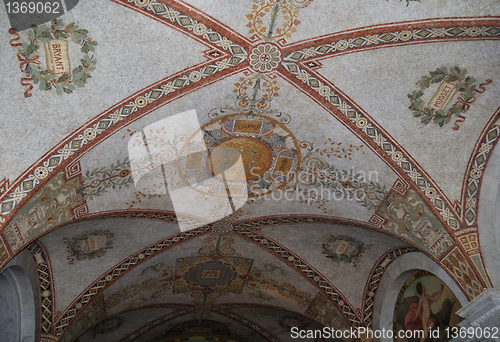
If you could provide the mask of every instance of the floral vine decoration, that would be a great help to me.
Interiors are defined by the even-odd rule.
[[[245,16],[250,21],[246,26],[250,29],[249,34],[253,33],[259,36],[266,41],[272,41],[282,39],[291,38],[292,34],[296,32],[296,28],[301,22],[298,18],[299,10],[306,7],[314,0],[269,0],[255,1],[255,3],[252,8],[252,13]],[[265,20],[269,24],[264,24]]]
[[[88,31],[73,23],[66,25],[59,19],[55,19],[50,22],[50,27],[46,25],[34,26],[28,32],[28,42],[23,42],[18,57],[21,62],[21,69],[35,84],[39,84],[39,89],[47,91],[53,89],[60,95],[64,92],[70,94],[78,87],[84,87],[88,80],[91,76],[90,72],[95,69],[96,60],[93,55],[89,55],[90,52],[94,52],[97,45],[97,41],[91,39],[88,35]],[[53,75],[40,64],[38,51],[42,43],[47,43],[53,40],[60,40],[63,39],[70,39],[71,41],[80,45],[80,50],[83,54],[79,65],[73,69],[71,74],[66,73]]]
[[[442,67],[430,72],[429,75],[424,76],[416,83],[420,88],[407,95],[410,100],[410,105],[408,108],[413,111],[414,117],[421,117],[421,122],[427,125],[431,120],[441,127],[450,121],[453,116],[460,117],[455,123],[455,130],[459,130],[458,122],[462,122],[466,119],[461,114],[469,110],[471,105],[476,99],[476,94],[485,92],[484,85],[491,83],[492,81],[488,80],[480,85],[476,90],[476,79],[467,75],[467,70],[455,66],[450,68]],[[448,84],[448,89],[452,89],[450,92],[460,91],[460,95],[454,104],[447,108],[437,109],[425,104],[421,97],[423,96],[424,90],[429,88],[431,84],[439,83],[440,81],[443,85]]]

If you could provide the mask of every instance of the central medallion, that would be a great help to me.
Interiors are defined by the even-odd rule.
[[[235,278],[236,274],[234,270],[226,264],[218,262],[208,262],[191,269],[186,275],[186,280],[194,284],[205,286],[209,286],[220,285],[231,281]]]
[[[297,168],[300,164],[300,148],[296,139],[285,125],[278,121],[264,115],[239,113],[225,116],[216,119],[203,126],[200,131],[195,132],[186,142],[182,148],[178,162],[178,170],[184,183],[194,189],[207,195],[221,197],[227,196],[227,185],[231,188],[231,196],[252,197],[261,196],[276,190],[284,186],[294,178]],[[207,150],[200,146],[200,134],[202,134]],[[243,171],[231,166],[237,165],[240,158]]]
[[[280,49],[274,44],[269,43],[265,43],[257,46],[253,48],[249,56],[249,62],[252,67],[255,71],[263,73],[271,71],[278,67],[282,59]]]
[[[271,148],[262,141],[252,137],[240,136],[226,139],[217,144],[209,153],[210,167],[212,174],[219,177],[222,172],[228,169],[229,166],[234,165],[237,161],[237,157],[241,156],[245,171],[246,180],[253,180],[262,176],[268,171],[272,164],[273,158]],[[241,154],[232,154],[230,158],[224,158],[227,154],[225,152],[228,147],[237,150]],[[238,181],[238,175],[226,174],[226,181]]]

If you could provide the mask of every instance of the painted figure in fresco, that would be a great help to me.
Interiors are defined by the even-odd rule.
[[[441,290],[431,296],[425,293],[425,288],[420,281],[416,287],[417,292],[420,296],[418,306],[416,310],[415,309],[415,314],[412,320],[413,322],[417,321],[420,315],[422,325],[424,332],[424,336],[420,340],[420,342],[424,342],[427,338],[429,334],[429,330],[435,325],[436,321],[435,319],[431,317],[431,303],[435,302],[439,298],[443,291],[445,285],[441,284]]]
[[[416,338],[408,339],[411,342],[435,341],[428,338],[430,329],[443,329],[449,326],[453,306],[454,302],[449,298],[445,299],[442,304],[441,308],[438,312],[434,314],[431,309],[431,304],[438,300],[443,292],[444,287],[442,283],[440,290],[431,295],[425,294],[425,288],[420,281],[416,287],[417,292],[420,296],[413,296],[405,298],[400,303],[396,319],[398,324],[405,330],[409,330],[413,331],[420,330],[424,330],[424,337],[420,340]],[[444,333],[439,336],[444,337]],[[438,340],[442,342],[447,340]]]

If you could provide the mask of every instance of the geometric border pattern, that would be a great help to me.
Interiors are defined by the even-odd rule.
[[[364,304],[365,306],[363,312],[363,320],[365,327],[372,327],[372,323],[373,309],[374,301],[379,284],[385,271],[390,264],[398,257],[403,254],[410,252],[415,252],[420,251],[416,248],[412,247],[403,247],[394,249],[384,254],[373,268],[369,282],[366,287],[364,296],[365,300]]]
[[[54,307],[53,298],[53,294],[51,282],[52,275],[51,277],[50,269],[48,265],[46,253],[42,246],[38,242],[34,242],[27,247],[31,254],[36,264],[40,289],[41,309],[41,329],[42,333],[47,333],[51,332],[52,324],[52,307]]]
[[[482,140],[481,144],[474,157],[472,166],[468,175],[467,186],[466,190],[465,211],[464,215],[466,225],[475,225],[477,220],[478,198],[483,171],[489,156],[498,139],[500,132],[500,127],[493,122],[493,126],[489,129]]]
[[[351,106],[329,86],[325,84],[302,68],[294,63],[285,63],[284,61],[283,65],[288,71],[319,94],[343,114],[374,142],[380,147],[382,151],[390,157],[399,167],[416,185],[426,196],[431,202],[451,229],[455,230],[461,227],[460,223],[450,209],[444,200],[440,196],[438,191],[433,186],[421,173],[418,168],[411,163],[406,157],[404,153],[391,143],[384,134],[377,128],[363,115]],[[427,195],[432,193],[432,197]]]
[[[267,237],[258,233],[258,232],[245,229],[246,224],[241,225],[235,225],[233,228],[233,232],[246,237],[251,240],[255,241],[258,245],[266,247],[271,253],[276,255],[285,260],[298,271],[303,274],[312,282],[320,288],[342,313],[352,327],[357,328],[361,326],[359,319],[354,308],[334,285],[322,275],[305,262],[297,255],[291,252],[276,242],[271,240]]]
[[[344,53],[351,49],[359,48],[383,44],[396,43],[404,43],[412,41],[427,40],[436,38],[441,39],[446,38],[469,37],[500,37],[500,28],[495,26],[491,27],[478,26],[474,27],[468,27],[453,26],[441,28],[429,28],[397,31],[370,35],[359,37],[339,40],[292,52],[284,56],[283,61],[296,62],[303,60],[335,53]]]
[[[137,265],[138,263],[171,247],[178,244],[183,241],[198,235],[205,233],[210,230],[209,226],[205,225],[198,228],[178,234],[172,237],[166,239],[152,246],[146,248],[136,253],[122,262],[113,270],[104,275],[99,280],[95,281],[93,286],[80,296],[70,307],[64,314],[57,324],[54,330],[55,335],[60,336],[71,322],[77,315],[90,301],[94,297],[108,284],[123,274],[123,273]]]
[[[150,330],[161,324],[166,322],[174,318],[178,318],[195,310],[192,308],[180,308],[168,314],[146,324],[128,335],[118,342],[130,342],[144,334]]]

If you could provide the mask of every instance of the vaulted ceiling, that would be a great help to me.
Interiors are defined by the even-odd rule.
[[[24,74],[27,67],[44,69],[45,51],[39,47],[39,60],[25,50],[36,31],[0,32],[4,57],[0,70],[4,78],[1,97],[0,154],[0,268],[26,248],[34,257],[40,278],[41,332],[50,341],[155,341],[188,334],[217,335],[220,341],[288,341],[292,325],[306,328],[371,326],[378,281],[386,266],[401,254],[418,251],[444,269],[469,300],[493,285],[484,253],[479,246],[478,209],[483,173],[499,136],[500,60],[500,2],[489,0],[462,1],[450,0],[356,0],[346,1],[306,0],[98,0],[81,2],[61,18],[60,27],[74,22],[80,27],[63,33],[83,45],[93,41],[90,53],[69,41],[68,53],[72,68],[81,63],[85,72],[74,70],[69,82]],[[226,149],[239,151],[241,168],[225,173],[219,166]],[[2,27],[9,27],[6,16],[1,16]],[[92,74],[82,82],[77,74]]]

